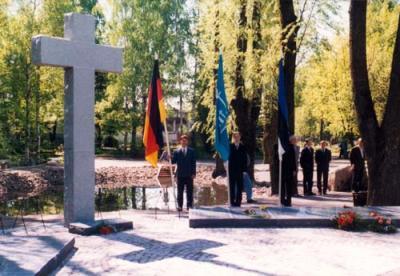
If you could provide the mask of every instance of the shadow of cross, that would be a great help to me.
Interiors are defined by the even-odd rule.
[[[216,255],[203,252],[208,249],[224,246],[224,244],[218,242],[202,239],[195,239],[172,244],[142,237],[135,235],[129,235],[124,238],[124,242],[145,248],[144,250],[135,251],[125,254],[117,256],[117,257],[128,261],[140,263],[146,263],[163,260],[169,258],[177,257],[188,260],[201,261],[205,261],[213,259],[217,257]]]
[[[135,262],[140,264],[144,264],[148,263],[176,257],[186,260],[208,263],[227,268],[257,275],[267,276],[272,275],[267,272],[246,268],[237,264],[234,264],[219,260],[217,255],[204,252],[205,250],[223,246],[226,244],[214,241],[202,239],[196,239],[175,243],[168,243],[143,237],[133,234],[123,233],[119,233],[116,235],[105,236],[105,238],[120,241],[118,242],[123,242],[144,248],[144,249],[116,256],[116,257],[126,261]]]
[[[94,222],[94,208],[95,174],[94,164],[95,160],[94,146],[95,136],[94,117],[95,95],[95,72],[111,72],[118,73],[122,72],[122,49],[108,46],[95,44],[95,16],[71,13],[64,16],[64,38],[56,38],[39,35],[32,38],[32,63],[41,66],[48,66],[61,67],[65,69],[64,80],[65,84],[64,103],[64,171],[64,190],[64,216],[66,226],[71,222]]]

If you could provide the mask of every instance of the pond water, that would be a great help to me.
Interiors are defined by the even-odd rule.
[[[96,189],[95,204],[96,202],[96,211],[100,212],[121,210],[128,209],[135,209],[144,210],[155,209],[162,210],[175,209],[176,189],[170,188],[167,189],[159,188],[129,187],[131,188],[105,189]],[[45,193],[37,197],[10,201],[0,203],[0,214],[7,215],[16,215],[22,208],[25,214],[35,214],[42,210],[44,214],[58,214],[63,212],[63,190]],[[194,187],[194,206],[209,206],[225,204],[228,202],[227,186],[213,184],[212,186],[204,187]],[[186,201],[186,193],[183,200]]]

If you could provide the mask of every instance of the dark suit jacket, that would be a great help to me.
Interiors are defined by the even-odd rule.
[[[353,166],[354,164],[354,170],[359,171],[364,170],[365,168],[365,158],[362,156],[360,148],[357,146],[355,147],[353,147],[350,153],[350,161]],[[364,153],[365,155],[365,152]]]
[[[300,164],[304,171],[305,170],[312,171],[314,167],[314,149],[305,147],[301,152],[300,160]]]
[[[245,148],[243,144],[239,144],[239,146],[237,150],[235,144],[230,144],[229,168],[229,169],[229,174],[235,174],[242,173],[246,171],[247,171],[247,153]]]
[[[315,154],[315,160],[317,164],[317,170],[329,170],[329,164],[331,160],[331,152],[329,149],[325,148],[325,153],[322,149],[318,149]]]
[[[196,175],[196,158],[195,153],[193,149],[189,147],[187,147],[187,152],[185,156],[182,149],[180,149],[176,150],[173,155],[172,162],[173,164],[177,164],[177,168],[176,173],[177,177],[191,177]]]
[[[294,172],[297,171],[297,166],[295,149],[294,145],[290,144],[289,143],[288,150],[286,150],[282,157],[282,173],[285,174],[289,174],[293,175]]]

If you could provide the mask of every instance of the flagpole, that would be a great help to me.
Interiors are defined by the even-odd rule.
[[[167,152],[169,157],[169,166],[171,181],[172,186],[173,190],[173,194],[176,208],[178,207],[177,202],[177,200],[175,192],[175,183],[172,168],[172,163],[170,146],[169,141],[169,135],[167,126],[167,122],[165,119],[164,123],[163,123],[166,135]],[[155,60],[157,60],[157,62],[159,58],[158,53],[157,51],[155,54]],[[168,190],[167,191],[168,193]]]
[[[283,159],[279,158],[279,192],[278,196],[279,204],[280,207],[283,207],[281,198],[282,188],[282,160]]]
[[[165,119],[164,123],[164,127],[166,135],[167,152],[169,157],[169,165],[171,180],[172,187],[173,189],[173,193],[175,204],[176,208],[177,206],[177,201],[175,191],[175,183],[172,168],[172,163],[170,147],[169,140],[169,136],[167,128],[167,123]]]

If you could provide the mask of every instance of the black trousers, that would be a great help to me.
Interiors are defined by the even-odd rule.
[[[186,189],[187,208],[192,208],[193,206],[193,181],[192,177],[178,177],[177,181],[178,187],[178,193],[177,197],[178,205],[179,208],[182,208],[183,204],[183,194],[186,186]]]
[[[358,192],[363,189],[362,188],[363,182],[364,170],[355,170],[353,171],[352,182],[352,190],[356,191],[354,192]]]
[[[311,169],[312,170],[307,169],[303,169],[303,183],[304,195],[308,194],[312,192],[313,182],[313,170]]]
[[[318,190],[321,194],[322,190],[325,194],[326,193],[328,186],[328,181],[329,169],[317,169],[317,184]],[[323,187],[322,188],[321,181],[323,185]]]
[[[294,172],[283,172],[282,175],[281,191],[280,200],[282,205],[287,206],[291,206],[292,190],[293,189],[292,186],[294,182]]]
[[[242,172],[236,173],[238,172],[232,173],[230,171],[229,176],[230,196],[230,202],[231,206],[240,206],[242,201],[243,185],[243,174]]]

